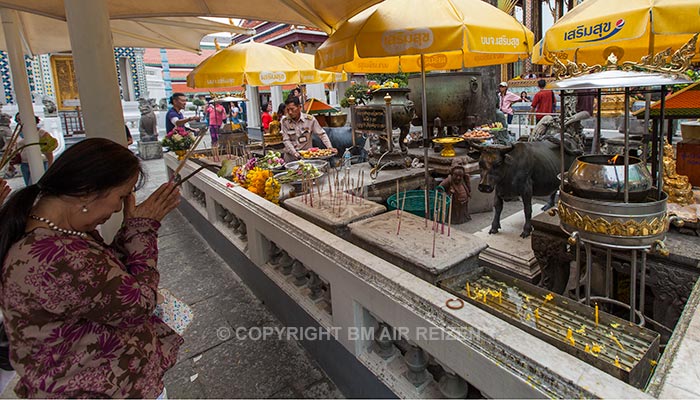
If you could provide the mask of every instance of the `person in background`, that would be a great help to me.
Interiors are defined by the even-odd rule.
[[[53,162],[54,158],[53,152],[57,146],[57,141],[52,137],[50,133],[40,128],[39,129],[40,118],[35,116],[36,123],[37,125],[42,157],[45,169],[49,168]],[[32,183],[30,169],[28,159],[28,147],[26,147],[20,151],[20,169],[26,186],[28,186]],[[17,141],[16,146],[20,148],[26,144],[24,136],[20,129],[20,135],[21,139]],[[21,125],[21,120],[18,112],[15,116],[15,120],[17,124]]]
[[[157,238],[161,220],[179,204],[179,190],[174,183],[164,183],[141,204],[136,205],[134,191],[143,181],[143,170],[137,157],[123,146],[104,138],[88,138],[68,148],[36,183],[17,191],[0,209],[0,303],[10,347],[10,360],[20,378],[14,389],[19,398],[157,398],[164,393],[163,375],[176,363],[178,351],[184,340],[153,313],[158,301],[159,272],[157,267],[158,251]],[[124,221],[112,244],[105,243],[95,228],[123,210]]]
[[[499,101],[499,110],[503,112],[506,116],[508,124],[511,124],[513,119],[513,113],[512,104],[522,101],[521,97],[509,91],[508,90],[508,83],[504,81],[499,84],[499,91],[498,95]]]
[[[284,157],[286,162],[294,161],[301,158],[300,150],[305,150],[312,147],[312,135],[317,135],[327,149],[332,149],[333,147],[326,133],[313,116],[303,113],[299,99],[293,96],[289,96],[285,102],[287,115],[282,118],[281,123],[281,130],[285,151]]]
[[[2,205],[7,197],[8,197],[11,191],[11,189],[8,183],[4,179],[0,178],[0,205]]]
[[[531,100],[527,92],[526,91],[522,91],[520,95],[522,103],[523,102],[530,102]]]
[[[532,100],[531,107],[531,112],[536,112],[535,117],[537,123],[547,114],[554,112],[555,98],[554,92],[545,88],[546,84],[545,80],[541,79],[538,82],[539,91],[535,95]]]
[[[184,93],[177,92],[172,95],[170,99],[172,106],[168,111],[165,119],[166,133],[172,131],[176,126],[180,127],[191,121],[199,121],[200,118],[197,116],[185,118],[182,112],[187,104],[187,99]]]
[[[128,127],[129,126],[125,124],[125,130],[127,142],[127,147],[133,144],[133,138]]]
[[[588,91],[584,90],[582,91],[577,91],[577,97],[576,110],[577,112],[586,111],[592,116],[594,115],[594,105],[596,98],[596,96],[593,91]]]
[[[300,104],[303,104],[302,92],[301,87],[297,86],[298,87],[295,87],[289,95],[288,97],[292,97],[291,96],[295,97],[299,100]]]
[[[280,120],[286,115],[286,105],[285,103],[281,103],[278,107],[277,114]]]
[[[269,125],[272,120],[271,111],[272,113],[272,104],[268,102],[269,103],[264,103],[262,108],[263,110],[261,117],[262,125],[264,132],[269,132]]]
[[[240,123],[239,119],[240,113],[240,109],[238,103],[239,102],[232,102],[231,107],[230,116],[232,124],[233,123]]]
[[[213,157],[214,161],[219,161],[219,151],[218,144],[220,129],[226,118],[226,111],[222,104],[217,102],[212,102],[207,106],[206,112],[211,139]]]

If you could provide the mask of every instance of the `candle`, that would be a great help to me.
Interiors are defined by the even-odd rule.
[[[448,213],[448,237],[450,236],[451,222],[451,217],[453,205],[451,195],[450,198],[450,207]]]
[[[620,342],[611,331],[610,333],[610,337],[620,348],[620,349],[624,351],[624,348]]]
[[[535,318],[537,322],[539,319],[540,318],[538,309],[535,309],[534,312]]]
[[[499,289],[498,296],[499,304],[502,304],[502,289]],[[448,231],[449,233],[449,228]]]
[[[470,286],[468,280],[465,285],[465,289],[467,294],[467,296],[471,297]]]
[[[544,306],[547,302],[552,300],[554,298],[553,294],[550,293],[545,296],[545,300],[542,303],[540,307],[540,308]]]
[[[569,339],[571,346],[575,346],[575,339],[572,337],[570,338]]]
[[[597,302],[595,305],[595,324],[597,328],[599,324],[599,308]]]
[[[586,343],[584,350],[586,353],[590,353],[590,346],[587,344]]]
[[[622,368],[620,362],[619,356],[616,355],[615,358],[614,365],[619,368]]]
[[[566,337],[567,339],[571,339],[573,337],[573,333],[571,328],[568,328],[567,331]]]

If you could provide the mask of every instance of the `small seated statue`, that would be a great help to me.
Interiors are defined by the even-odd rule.
[[[468,210],[468,203],[471,196],[471,191],[469,178],[464,168],[464,160],[460,158],[454,158],[450,168],[450,175],[441,182],[440,186],[444,188],[447,194],[451,196],[451,221],[455,224],[460,224],[471,220]]]
[[[695,203],[692,189],[688,176],[678,174],[676,170],[676,162],[673,147],[669,143],[665,143],[663,155],[663,189],[669,196],[669,202],[675,203],[684,206]]]

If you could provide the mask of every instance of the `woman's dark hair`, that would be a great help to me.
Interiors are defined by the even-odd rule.
[[[262,104],[262,111],[265,112],[267,111],[268,105],[269,103],[266,102]]]
[[[280,118],[285,114],[286,106],[286,104],[284,103],[280,103],[278,107],[277,113]]]
[[[30,185],[14,193],[0,209],[0,263],[0,269],[10,247],[23,236],[29,216],[38,196],[82,196],[92,194],[101,194],[126,182],[135,176],[139,176],[137,188],[143,184],[144,172],[137,157],[125,147],[110,140],[101,138],[92,138],[81,141],[69,148],[58,157],[36,184]]]
[[[18,123],[19,123],[20,119],[21,119],[20,114],[21,113],[17,112],[14,117],[15,122]],[[35,115],[35,120],[37,125],[40,121],[40,119],[39,117]]]

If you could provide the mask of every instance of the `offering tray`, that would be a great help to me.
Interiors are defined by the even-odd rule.
[[[457,156],[453,146],[458,143],[465,139],[461,137],[444,137],[442,138],[436,138],[431,141],[437,144],[442,144],[444,147],[440,154],[443,157],[452,157]]]
[[[320,172],[326,172],[328,169],[328,162],[320,159],[304,159],[304,160],[288,162],[280,170],[295,170],[299,168],[302,162],[313,166]]]
[[[291,185],[300,184],[306,180],[310,181],[314,181],[322,177],[326,173],[319,171],[316,175],[312,176],[306,176],[308,177],[300,176],[296,179],[288,178],[288,172],[281,172],[274,175],[274,178],[279,181],[280,184],[293,184]]]
[[[605,372],[638,388],[644,388],[659,355],[660,334],[599,310],[597,321],[595,309],[520,280],[487,268],[480,267],[467,273],[438,281],[439,286],[457,297],[494,315]]]

